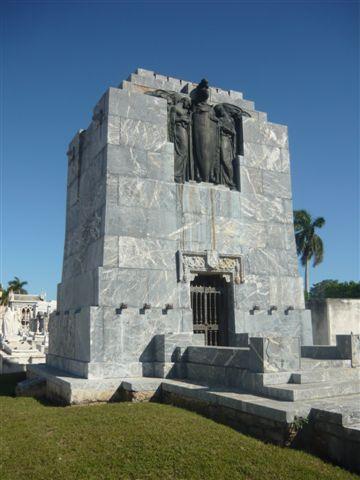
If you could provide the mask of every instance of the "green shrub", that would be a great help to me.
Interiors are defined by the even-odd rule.
[[[309,299],[334,298],[348,298],[355,299],[360,298],[360,282],[351,281],[347,282],[340,282],[337,280],[328,279],[318,283],[314,284],[310,291]]]

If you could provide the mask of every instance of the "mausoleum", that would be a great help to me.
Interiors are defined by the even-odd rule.
[[[62,279],[58,287],[57,311],[51,317],[49,327],[49,347],[45,366],[31,366],[29,376],[38,378],[47,396],[69,404],[114,399],[126,393],[127,398],[148,398],[160,392],[163,401],[203,402],[205,409],[212,404],[223,417],[235,418],[258,431],[263,438],[285,443],[290,426],[298,416],[307,417],[316,405],[324,420],[324,411],[353,412],[359,390],[360,336],[338,336],[336,346],[313,347],[310,312],[304,306],[303,283],[299,275],[294,236],[288,133],[286,126],[273,123],[239,92],[211,87],[205,78],[197,84],[139,69],[117,88],[109,88],[95,106],[89,126],[75,135],[68,148],[66,227]],[[353,442],[345,448],[346,428],[342,426],[336,437],[345,449],[355,448]],[[337,397],[330,407],[319,399]],[[31,390],[32,384],[22,386]]]
[[[287,127],[268,122],[266,114],[256,111],[254,103],[243,99],[242,93],[210,88],[205,81],[198,92],[195,84],[157,75],[144,70],[140,70],[118,88],[110,88],[94,108],[93,119],[88,128],[77,133],[69,147],[66,233],[62,281],[58,289],[58,311],[51,324],[48,364],[87,377],[135,376],[153,374],[152,369],[157,367],[153,344],[156,335],[172,335],[174,342],[216,345],[243,346],[247,335],[272,334],[298,336],[307,346],[312,343],[309,311],[304,310],[303,287],[298,271],[293,228],[289,156]]]

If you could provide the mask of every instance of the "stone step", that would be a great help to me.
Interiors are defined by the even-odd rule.
[[[210,386],[200,383],[187,380],[178,380],[162,379],[162,390],[174,393],[180,396],[192,398],[196,400],[227,407],[245,412],[262,417],[288,423],[294,421],[295,417],[301,417],[306,418],[310,412],[315,415],[317,420],[324,421],[346,426],[356,427],[360,420],[360,413],[359,408],[360,396],[357,394],[339,396],[328,398],[293,402],[264,397],[239,389],[234,389],[218,386]]]
[[[301,358],[301,369],[304,370],[320,369],[335,368],[351,368],[351,360],[335,359],[321,359],[305,358]]]
[[[307,449],[313,448],[316,453],[320,440],[322,447],[329,449],[324,451],[334,451],[334,457],[328,457],[339,462],[339,452],[343,459],[350,458],[349,463],[343,463],[357,470],[360,466],[358,452],[360,437],[359,421],[354,421],[350,424],[344,422],[344,416],[348,417],[353,407],[358,408],[360,400],[360,395],[337,396],[332,398],[293,402],[282,401],[256,396],[240,390],[232,390],[183,381],[173,381],[164,379],[162,383],[161,398],[163,402],[193,410],[236,428],[252,436],[282,445],[290,445],[294,437],[289,438],[288,433],[295,433],[300,425],[296,441],[302,439]],[[305,437],[301,435],[302,422],[309,423],[305,431]]]
[[[335,396],[356,394],[360,394],[360,382],[349,380],[343,381],[300,384],[288,384],[272,386],[266,386],[259,388],[257,393],[261,395],[265,395],[271,398],[292,402],[334,397]]]
[[[355,430],[360,432],[360,423],[355,423],[357,424],[352,424],[347,426],[347,428],[352,429],[350,430]]]
[[[328,360],[333,359],[342,359],[341,353],[337,346],[323,345],[315,345],[311,346],[301,346],[301,356],[303,357],[317,359],[324,359]]]
[[[356,381],[360,381],[360,368],[325,368],[323,369],[319,368],[311,370],[296,372],[291,375],[291,383],[296,384],[302,384],[317,383],[333,381],[341,380]]]
[[[261,374],[238,368],[187,362],[185,366],[184,375],[189,382],[197,382],[209,385],[223,386],[223,388],[240,388],[255,395],[259,395],[284,401],[292,402],[300,400],[305,400],[360,393],[359,370],[345,367],[326,368],[322,369],[317,368],[306,371],[288,372],[281,372]]]
[[[288,402],[282,402],[277,400],[261,397],[239,389],[232,389],[220,386],[210,386],[200,383],[187,380],[178,380],[162,379],[161,387],[162,391],[174,394],[181,398],[188,398],[208,404],[223,406],[235,410],[281,422],[289,423],[293,421],[298,412],[294,407],[294,403]],[[306,406],[304,412],[300,411],[302,416],[308,415],[310,408]]]
[[[360,423],[360,395],[350,395],[345,397],[337,397],[322,401],[319,405],[315,405],[311,412],[313,418],[318,421],[349,427],[357,428]]]
[[[210,366],[244,368],[248,368],[249,362],[249,354],[250,350],[249,347],[232,347],[210,346],[189,346],[186,350],[185,356],[187,363],[207,365]]]
[[[264,385],[275,385],[289,383],[291,380],[292,372],[257,373],[251,372],[246,369],[229,366],[223,366],[185,362],[183,366],[181,378],[186,378],[190,381],[201,382],[211,385],[221,385],[229,387],[234,387],[243,388],[249,391],[256,391]],[[171,378],[177,377],[176,373]]]
[[[249,386],[252,391],[252,385],[276,385],[288,383],[291,383],[292,376],[292,372],[275,372],[259,373],[255,373],[247,371],[244,380],[243,384],[246,389]]]

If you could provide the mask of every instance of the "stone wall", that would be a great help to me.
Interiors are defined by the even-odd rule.
[[[311,310],[313,335],[314,343],[320,345],[336,345],[336,335],[353,333],[360,334],[360,299],[337,299],[329,298],[327,299],[312,300],[308,305]]]
[[[326,413],[317,411],[314,409],[308,421],[300,418],[296,422],[288,423],[237,410],[227,406],[218,404],[214,405],[202,400],[180,396],[175,393],[163,390],[161,394],[161,402],[173,405],[197,412],[207,417],[229,426],[241,432],[271,443],[282,446],[290,446],[304,449],[351,470],[356,472],[360,472],[360,464],[358,452],[360,445],[360,437],[359,430],[344,426],[331,419]]]
[[[270,442],[280,446],[290,446],[297,432],[293,425],[278,421],[274,419],[266,418],[237,410],[223,405],[214,405],[202,400],[180,396],[172,392],[162,390],[161,395],[161,399],[162,403],[173,405],[193,411],[231,427],[239,431],[264,441]]]

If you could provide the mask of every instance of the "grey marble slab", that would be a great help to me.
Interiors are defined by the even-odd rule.
[[[249,367],[252,372],[279,372],[297,370],[300,368],[300,341],[299,337],[271,336],[265,337],[250,337],[250,348]]]

